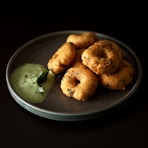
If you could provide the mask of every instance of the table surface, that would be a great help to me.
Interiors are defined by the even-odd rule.
[[[140,13],[136,11],[137,7],[132,9],[127,7],[124,13],[125,9],[117,9],[118,13],[110,11],[106,13],[96,10],[88,11],[90,7],[83,9],[78,8],[76,12],[69,9],[61,9],[57,11],[60,13],[55,13],[56,7],[43,6],[1,6],[0,13],[0,47],[1,51],[0,58],[0,86],[1,90],[0,111],[0,134],[1,132],[0,145],[8,146],[23,147],[41,147],[50,146],[58,147],[62,146],[79,147],[99,147],[103,148],[109,147],[120,148],[130,147],[144,148],[148,147],[147,137],[148,139],[148,101],[145,89],[144,88],[146,81],[145,77],[146,75],[146,57],[145,52],[147,48],[147,42],[145,37],[146,29],[145,9],[142,9]],[[8,60],[17,49],[28,41],[38,36],[48,33],[63,30],[89,30],[109,35],[120,40],[133,49],[133,50],[138,56],[142,64],[143,74],[141,82],[137,90],[133,96],[131,96],[130,101],[112,112],[105,115],[105,116],[86,121],[68,122],[45,119],[35,115],[27,111],[17,104],[11,96],[8,90],[5,77],[5,73]]]

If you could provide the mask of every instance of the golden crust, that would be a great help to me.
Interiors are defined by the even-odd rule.
[[[119,59],[123,59],[125,55],[124,51],[119,47],[119,45],[112,41],[108,39],[101,39],[103,40],[99,40],[99,42],[96,42],[102,46],[104,47],[102,48],[108,48],[112,50],[114,50],[117,55],[117,56]]]
[[[78,67],[81,68],[79,67],[85,68],[85,66],[82,62],[81,57],[82,54],[85,49],[80,49],[76,51],[76,55],[75,58],[72,63],[71,67]]]
[[[100,74],[107,73],[112,73],[116,71],[119,65],[120,61],[117,54],[116,55],[116,51],[109,48],[109,47],[104,46],[99,42],[101,41],[98,41],[96,42],[92,45],[87,48],[82,54],[81,59],[82,59],[82,63],[86,66],[92,71],[98,75]]]
[[[66,42],[62,44],[61,47],[60,46],[57,50],[49,60],[47,65],[48,69],[50,69],[54,74],[58,74],[64,72],[70,65],[73,61],[75,57],[76,53],[76,46],[74,44],[67,42]]]
[[[86,48],[91,45],[98,40],[98,38],[96,34],[92,32],[85,32],[81,34],[71,34],[67,37],[66,42],[71,42],[76,45],[78,49],[85,48]]]
[[[127,85],[131,83],[133,78],[134,69],[132,65],[133,64],[131,64],[128,62],[124,60],[122,60],[119,67],[117,71],[111,74],[104,74],[100,75],[100,81],[101,85],[111,90],[125,90]]]
[[[97,75],[96,75],[88,69],[86,68],[72,67],[70,68],[69,68],[62,78],[60,87],[62,91],[66,96],[71,97],[75,99],[80,101],[84,101],[88,100],[88,98],[94,94],[97,88],[98,84],[98,80],[99,80]]]
[[[76,100],[81,101],[85,101],[89,99],[93,95],[94,95],[98,85],[102,85],[102,86],[111,90],[125,90],[128,84],[132,82],[134,72],[134,68],[131,63],[125,60],[125,54],[121,48],[116,44],[117,43],[107,39],[103,39],[99,40],[96,34],[92,32],[85,32],[81,34],[71,34],[67,37],[66,42],[61,45],[54,54],[49,60],[47,65],[49,70],[50,70],[55,74],[59,74],[65,72],[63,77],[61,80],[60,87],[63,93],[68,97],[74,98]]]

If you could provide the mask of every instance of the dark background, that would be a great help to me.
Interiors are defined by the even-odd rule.
[[[79,3],[69,1],[69,3],[61,4],[60,3],[41,6],[0,6],[0,84],[0,147],[11,147],[9,146],[20,147],[96,147],[107,148],[105,147],[124,148],[148,148],[148,101],[145,88],[147,85],[146,81],[147,47],[147,18],[146,5],[142,3],[142,1],[132,4],[120,2],[114,4],[105,2],[103,5],[98,1],[97,3],[89,2],[89,4],[83,3],[80,6]],[[103,117],[87,121],[71,122],[54,121],[41,118],[30,113],[19,106],[12,98],[7,88],[5,77],[5,72],[8,60],[18,48],[28,41],[36,37],[44,34],[63,30],[87,30],[94,31],[109,35],[120,40],[133,49],[133,50],[138,56],[141,62],[143,70],[143,75],[141,83],[137,90],[128,103],[124,105],[119,109],[107,114]]]

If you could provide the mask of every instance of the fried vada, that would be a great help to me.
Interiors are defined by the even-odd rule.
[[[82,63],[81,56],[82,54],[85,49],[80,49],[76,51],[76,55],[72,63],[71,67],[77,67],[82,68],[80,67],[84,68],[88,68]]]
[[[85,33],[77,34],[71,34],[67,37],[66,42],[71,42],[75,45],[76,45],[78,49],[85,48],[86,48],[91,45],[98,40],[98,38],[96,34],[92,32],[83,32]]]
[[[103,74],[99,76],[100,78],[100,82],[102,86],[111,90],[125,90],[128,85],[132,82],[133,77],[134,69],[132,65],[132,64],[125,60],[122,60],[120,63],[120,65],[118,69],[113,73],[109,74]]]
[[[69,42],[66,42],[62,44],[52,56],[49,60],[47,64],[48,69],[52,71],[55,74],[59,74],[63,72],[70,66],[74,59],[76,54],[76,47],[73,43]]]
[[[117,53],[116,55],[116,51],[112,49],[107,46],[103,46],[99,41],[95,42],[94,44],[90,46],[86,49],[85,50],[82,54],[81,59],[82,59],[82,63],[86,66],[92,71],[98,75],[100,74],[107,73],[112,73],[116,71],[119,65],[120,61],[118,55]]]
[[[79,101],[85,101],[89,99],[95,92],[98,86],[99,81],[98,76],[88,69],[87,68],[71,67],[70,67],[64,75],[61,81],[60,87],[62,91],[67,97],[71,97]]]

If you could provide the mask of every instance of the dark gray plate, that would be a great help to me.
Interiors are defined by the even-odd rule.
[[[67,31],[62,31],[46,34],[36,38],[28,42],[22,46],[13,54],[8,63],[6,69],[6,79],[7,85],[11,95],[17,103],[25,109],[34,114],[45,118],[50,119],[62,121],[76,121],[90,119],[97,117],[107,111],[117,106],[125,101],[132,96],[138,87],[141,81],[142,75],[142,67],[140,62],[137,56],[132,49],[120,41],[112,37],[99,33],[95,32],[100,39],[108,39],[112,40],[117,43],[123,49],[126,54],[127,60],[133,64],[135,69],[134,78],[132,84],[130,84],[126,90],[122,91],[110,91],[106,89],[102,89],[98,88],[98,89],[94,96],[85,102],[80,102],[75,100],[71,98],[66,97],[61,91],[59,85],[60,87],[60,82],[62,75],[57,76],[55,83],[49,95],[43,103],[37,104],[31,104],[25,101],[16,94],[11,85],[10,80],[10,75],[11,71],[19,65],[23,64],[27,62],[44,64],[42,65],[46,66],[49,59],[53,54],[61,45],[65,40],[69,34],[74,33],[79,33],[86,32],[85,30],[81,31],[79,30],[77,31],[71,30]]]

